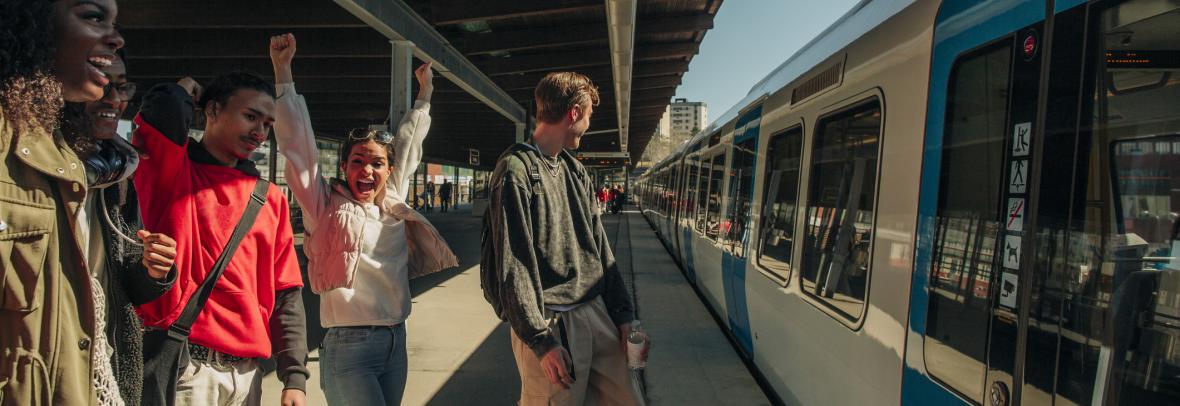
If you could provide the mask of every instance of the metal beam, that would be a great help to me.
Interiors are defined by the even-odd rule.
[[[128,58],[133,71],[132,77],[136,80],[156,78],[177,79],[177,74],[182,74],[196,78],[212,78],[230,71],[246,71],[269,75],[272,71],[272,64],[268,59],[258,58],[220,59],[213,63],[208,59],[194,58],[143,59],[138,57],[138,52],[134,49],[129,51]],[[293,68],[297,82],[307,79],[334,78],[389,78],[389,61],[385,58],[342,58],[322,58],[300,59]],[[383,47],[388,46],[385,39],[374,33]]]
[[[551,52],[491,59],[480,64],[488,75],[494,76],[536,72],[544,72],[558,70],[611,65],[611,51],[607,49],[589,49],[585,50]],[[698,53],[699,44],[690,42],[679,42],[677,43],[655,43],[635,46],[634,58],[635,62],[686,57]]]
[[[258,58],[269,64],[267,48],[269,37],[276,34],[276,29],[169,28],[165,27],[145,29],[127,28],[120,31],[128,44],[135,44],[127,51],[132,59],[147,59],[152,58],[169,59],[182,58],[227,59]],[[389,54],[388,39],[368,27],[353,28],[313,29],[288,29],[298,40],[298,57],[300,61],[296,68],[304,61],[320,58],[378,58],[386,62]]]
[[[408,41],[400,40],[390,41],[391,55],[390,97],[388,123],[395,126],[412,107],[411,95],[413,79],[413,44]]]
[[[479,21],[487,21],[518,17],[549,15],[599,9],[602,5],[601,0],[524,0],[502,1],[486,1],[474,2],[467,0],[434,0],[431,5],[433,21],[435,25],[448,25]]]
[[[678,42],[676,43],[645,43],[641,45],[636,45],[635,55],[637,60],[651,60],[675,58],[685,57],[694,55],[698,53],[700,44],[695,42]]]
[[[462,37],[455,41],[467,55],[476,55],[546,48],[595,43],[602,43],[606,41],[605,28],[600,24],[579,24],[562,26],[472,34]]]
[[[606,5],[613,80],[615,91],[616,113],[617,117],[619,146],[621,151],[626,151],[628,141],[630,109],[630,99],[632,87],[632,72],[635,61],[635,49],[636,13],[637,7],[636,0],[606,0]]]
[[[676,76],[670,75],[666,76],[645,78],[638,78],[634,80],[633,90],[639,90],[665,88],[669,87],[674,88],[680,85],[682,80],[681,76]]]
[[[684,33],[701,31],[705,31],[713,28],[713,15],[696,13],[698,14],[665,16],[657,18],[639,18],[636,27],[636,37],[665,34],[676,33]]]
[[[490,32],[466,35],[453,41],[468,55],[475,55],[559,47],[564,46],[607,42],[609,37],[606,27],[599,23],[593,24],[580,24]],[[645,19],[640,18],[636,26],[636,35],[640,37],[674,33],[693,32],[713,28],[713,16],[705,14],[675,16]]]
[[[588,50],[552,52],[492,59],[480,63],[486,73],[492,76],[521,73],[551,71],[599,66],[605,66],[610,64],[610,53],[608,49],[591,49]]]
[[[333,0],[392,40],[408,40],[416,45],[415,54],[418,58],[433,62],[436,68],[441,75],[470,93],[513,122],[523,122],[527,119],[525,110],[469,61],[429,24],[401,0]]]
[[[688,66],[688,61],[675,61],[653,62],[638,61],[634,67],[632,73],[632,78],[662,77],[672,75],[678,75],[687,70]],[[505,90],[533,89],[543,76],[549,73],[548,71],[540,71],[519,74],[494,76],[496,82],[500,84]],[[578,72],[588,76],[598,85],[602,85],[612,80],[610,69],[606,66],[583,69],[578,69]]]
[[[341,9],[321,0],[203,0],[198,3],[179,1],[142,0],[119,0],[121,12],[118,17],[118,22],[125,29],[156,28],[174,29],[197,27],[207,29],[250,29],[267,28],[288,30],[296,27],[316,28],[365,27],[363,22]],[[175,41],[160,39],[164,43],[175,44]],[[260,46],[265,51],[265,41]],[[142,43],[135,42],[136,48]]]

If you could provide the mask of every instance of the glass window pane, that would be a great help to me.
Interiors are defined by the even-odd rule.
[[[763,196],[764,202],[760,230],[758,263],[765,269],[785,280],[789,280],[791,269],[791,257],[794,245],[794,236],[798,199],[798,190],[802,150],[802,128],[800,127],[773,136],[768,145]]]
[[[700,160],[699,174],[697,187],[698,193],[697,197],[696,226],[697,233],[704,233],[706,220],[706,209],[708,201],[708,194],[709,180],[711,177],[711,162],[707,157]]]
[[[963,59],[957,63],[951,75],[943,146],[935,229],[934,252],[930,274],[929,309],[927,321],[927,338],[924,345],[927,368],[933,376],[976,402],[983,402],[983,396],[988,330],[990,318],[989,295],[993,274],[999,267],[995,253],[998,236],[1002,229],[1000,203],[1004,185],[1005,140],[1011,68],[1011,45],[1004,45]]]
[[[757,139],[753,138],[738,143],[733,150],[732,169],[730,173],[730,202],[727,215],[721,227],[722,242],[735,257],[745,257],[749,239],[748,232],[756,157]]]
[[[725,172],[725,154],[721,153],[713,158],[709,180],[709,189],[705,225],[705,234],[711,239],[715,240],[718,236],[720,225],[720,214],[722,199],[722,189]]]
[[[850,320],[859,319],[868,289],[870,248],[872,237],[881,117],[879,102],[874,100],[825,119],[818,123],[812,156],[808,199],[806,244],[803,252],[801,273],[805,291],[821,298],[837,311]]]
[[[685,159],[685,170],[687,174],[684,197],[682,203],[682,208],[681,221],[684,227],[692,227],[694,222],[694,216],[696,205],[695,203],[698,192],[696,189],[699,179],[699,160],[697,156],[690,156]]]

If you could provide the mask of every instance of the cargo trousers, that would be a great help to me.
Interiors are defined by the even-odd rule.
[[[512,347],[521,380],[520,406],[548,405],[644,405],[643,400],[636,395],[637,382],[627,367],[626,355],[621,346],[618,327],[614,325],[608,314],[603,300],[599,297],[570,310],[549,318],[549,325],[559,342],[565,343],[573,361],[574,382],[568,390],[550,383],[540,364],[540,359],[515,333],[511,333]],[[559,316],[563,322],[564,328],[558,326]]]

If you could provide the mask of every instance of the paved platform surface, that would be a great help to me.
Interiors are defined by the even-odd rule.
[[[514,405],[518,399],[520,383],[510,346],[509,326],[496,319],[482,296],[478,275],[480,219],[461,209],[450,213],[432,213],[427,215],[459,256],[462,266],[411,281],[414,311],[407,324],[409,365],[409,374],[403,405]],[[605,216],[604,225],[613,245],[625,279],[637,301],[639,314],[654,343],[645,375],[648,405],[709,405],[722,404],[751,405],[770,404],[727,340],[642,217],[633,210],[622,214]],[[309,341],[313,349],[318,347],[325,331],[319,327],[318,298],[308,291],[305,300],[308,307]],[[318,352],[313,350],[310,365],[312,376],[308,383],[308,405],[326,404],[319,382]],[[282,385],[271,374],[264,381],[264,405],[277,405]]]

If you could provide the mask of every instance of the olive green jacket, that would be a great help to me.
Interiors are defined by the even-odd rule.
[[[91,341],[93,337],[95,317],[90,281],[82,252],[76,214],[83,205],[86,189],[85,169],[79,159],[57,134],[52,136],[44,131],[31,131],[17,136],[12,125],[0,112],[0,220],[0,399],[0,405],[88,405],[97,403],[92,378]]]

